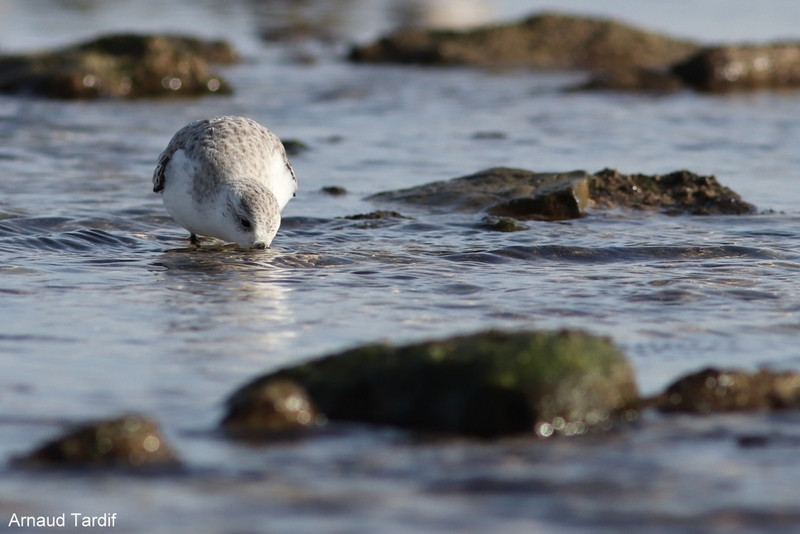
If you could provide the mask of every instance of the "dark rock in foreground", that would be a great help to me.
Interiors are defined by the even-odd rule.
[[[302,386],[322,412],[332,420],[355,421],[423,430],[491,437],[507,434],[536,431],[541,437],[557,433],[569,435],[582,433],[595,428],[609,428],[617,414],[632,417],[638,405],[638,394],[628,359],[607,339],[573,331],[507,333],[490,331],[473,335],[398,347],[383,345],[369,345],[262,376],[238,390],[228,400],[226,422],[236,413],[258,409],[264,392],[276,383],[288,380]]]
[[[131,468],[174,467],[180,464],[175,453],[160,434],[156,424],[144,417],[133,414],[115,419],[97,421],[80,426],[53,440],[46,443],[31,453],[16,460],[16,464],[30,466],[79,467],[118,467]]]
[[[372,200],[397,202],[439,209],[473,212],[486,211],[489,215],[524,220],[565,220],[578,218],[584,215],[588,207],[609,208],[660,209],[670,214],[687,213],[700,215],[752,213],[756,208],[741,199],[736,193],[723,186],[712,176],[699,176],[684,170],[661,176],[625,175],[613,170],[606,169],[593,175],[580,171],[565,173],[536,173],[522,169],[492,168],[475,174],[446,181],[435,182],[407,189],[379,193],[368,198]]]
[[[62,99],[92,99],[100,97],[136,98],[157,97],[182,97],[212,94],[229,94],[232,90],[222,78],[210,72],[209,63],[230,64],[239,59],[228,43],[211,42],[185,36],[122,34],[107,36],[54,51],[0,57],[0,93],[20,94]]]
[[[649,404],[664,412],[707,413],[749,411],[800,408],[800,374],[793,372],[772,372],[763,370],[755,373],[750,373],[739,370],[724,370],[709,368],[696,373],[680,378],[666,389],[664,393],[649,400]]]
[[[350,55],[351,60],[361,62],[379,62],[496,67],[506,66],[545,69],[575,69],[609,71],[625,70],[640,67],[667,69],[672,64],[685,58],[700,48],[697,44],[641,30],[611,20],[547,13],[542,13],[515,23],[493,25],[465,31],[425,30],[402,30],[386,36],[371,44],[352,48]]]
[[[682,62],[676,63],[672,68],[672,72],[690,86],[702,91],[713,92],[800,87],[800,43],[787,43],[758,46],[726,46],[706,48]]]

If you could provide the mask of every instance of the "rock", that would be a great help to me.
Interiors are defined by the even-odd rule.
[[[754,373],[737,370],[722,370],[714,368],[708,368],[701,371],[681,378],[672,384],[661,394],[646,402],[664,412],[704,413],[750,411],[800,408],[800,374],[795,372],[773,372],[764,370]]]
[[[675,62],[682,60],[700,49],[698,45],[690,41],[674,39],[656,33],[644,31],[612,20],[548,13],[542,13],[518,22],[486,26],[464,31],[408,29],[395,32],[367,45],[351,48],[350,59],[357,62],[374,62],[409,63],[436,65],[470,65],[486,67],[510,66],[543,69],[575,69],[609,71],[626,70],[641,67],[666,69]]]
[[[324,421],[324,416],[320,415],[303,387],[291,380],[275,379],[263,383],[249,391],[247,396],[232,398],[228,403],[228,411],[221,424],[229,432],[236,435],[281,434],[297,432],[316,426]]]
[[[558,220],[577,218],[581,216],[588,203],[588,174],[582,171],[567,173],[536,173],[525,170],[499,167],[485,170],[475,174],[447,181],[442,181],[402,190],[379,193],[368,197],[368,200],[400,202],[443,209],[471,212],[486,211],[491,215],[521,219]]]
[[[395,218],[400,219],[405,219],[408,218],[399,213],[394,211],[379,210],[364,214],[360,214],[345,216],[344,219],[353,220],[370,220],[393,219]]]
[[[343,187],[339,186],[325,186],[321,188],[321,192],[333,196],[343,196],[347,194],[347,190]]]
[[[672,68],[672,72],[687,84],[701,91],[712,92],[722,92],[744,90],[796,87],[800,87],[800,43],[786,43],[757,46],[725,46],[705,48],[684,61],[676,63]]]
[[[121,34],[101,37],[94,40],[53,51],[0,57],[0,93],[20,94],[61,99],[92,99],[102,97],[128,98],[201,96],[211,94],[229,94],[232,90],[222,78],[210,72],[209,63],[229,64],[238,60],[236,53],[227,43],[216,41],[204,41],[187,36]]]
[[[472,134],[471,138],[475,140],[504,140],[508,138],[508,136],[505,132],[499,131],[479,131]]]
[[[114,419],[96,421],[82,425],[47,443],[25,456],[17,459],[15,463],[28,466],[83,467],[118,467],[133,468],[176,467],[180,463],[174,451],[161,436],[156,424],[143,416],[135,415],[128,415]]]
[[[669,214],[689,213],[695,215],[716,215],[723,214],[736,215],[753,213],[756,207],[743,201],[740,196],[728,188],[721,185],[714,176],[700,176],[688,171],[678,171],[665,175],[625,175],[610,169],[605,169],[592,176],[589,182],[589,194],[595,206],[607,208],[620,207],[640,209],[659,209]]]
[[[522,169],[492,168],[469,176],[431,183],[407,189],[378,193],[367,198],[376,201],[399,202],[449,211],[484,212],[497,217],[508,217],[520,220],[545,220],[552,221],[574,219],[583,216],[589,206],[596,208],[611,208],[658,209],[670,214],[687,213],[697,215],[754,213],[755,208],[730,189],[721,185],[714,176],[700,176],[687,171],[678,171],[665,175],[625,175],[610,169],[605,169],[591,176],[582,170],[565,173],[536,173]]]
[[[309,146],[305,143],[301,141],[293,139],[289,139],[285,140],[282,140],[282,144],[283,144],[286,151],[287,155],[294,156],[309,150]]]
[[[587,82],[570,90],[577,91],[590,91],[597,90],[666,93],[670,93],[687,89],[687,85],[677,76],[665,69],[637,68],[631,69],[605,72],[595,75]]]
[[[512,219],[504,217],[495,217],[487,216],[482,219],[478,226],[480,228],[491,231],[506,232],[512,232],[523,231],[529,229],[527,226],[518,224],[517,222]]]
[[[304,387],[320,410],[332,420],[355,421],[414,429],[489,437],[535,431],[542,437],[557,433],[573,435],[597,428],[609,428],[615,415],[624,414],[630,418],[638,406],[638,396],[631,367],[624,355],[607,339],[576,331],[508,333],[490,331],[472,335],[397,347],[386,345],[368,345],[278,371],[258,378],[236,391],[227,401],[228,417],[240,406],[259,398],[263,389],[276,380],[290,380]]]

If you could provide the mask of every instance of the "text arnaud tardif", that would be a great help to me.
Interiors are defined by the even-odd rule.
[[[118,513],[107,513],[97,516],[86,515],[81,513],[74,512],[69,514],[65,513],[53,516],[21,516],[13,513],[7,527],[64,527],[68,525],[76,527],[114,527]]]

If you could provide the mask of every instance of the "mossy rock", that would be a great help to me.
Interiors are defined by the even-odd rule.
[[[30,453],[15,460],[16,465],[34,467],[39,466],[85,468],[171,468],[179,466],[180,462],[174,450],[161,435],[157,425],[151,420],[143,416],[131,414],[112,419],[96,421],[77,426],[64,434],[45,443]]]
[[[324,416],[320,415],[304,388],[293,381],[276,379],[268,382],[264,386],[252,391],[248,403],[242,403],[232,406],[222,422],[223,427],[230,435],[245,437],[261,437],[275,435],[295,434],[317,426],[325,421]]]
[[[704,414],[726,412],[743,412],[800,408],[800,374],[791,371],[779,372],[763,370],[754,373],[743,370],[708,368],[679,378],[662,393],[645,402],[663,412],[674,412]]]
[[[616,415],[629,414],[638,407],[638,395],[631,366],[623,354],[607,339],[576,331],[511,333],[489,331],[478,334],[397,347],[381,344],[363,346],[260,377],[235,392],[227,401],[228,414],[243,410],[261,396],[261,391],[276,380],[290,380],[305,388],[315,405],[330,419],[398,426],[405,428],[489,437],[535,431],[544,437],[557,432],[571,435],[609,426]]]
[[[231,46],[222,41],[205,41],[188,36],[166,35],[115,34],[52,51],[0,57],[0,92],[60,99],[93,99],[103,97],[126,98],[184,97],[208,95],[231,94],[231,89],[225,80],[210,71],[210,64],[216,63],[229,64],[237,61],[238,57]]]
[[[483,218],[477,226],[478,228],[491,231],[509,233],[527,230],[530,228],[520,224],[511,218],[487,216]]]

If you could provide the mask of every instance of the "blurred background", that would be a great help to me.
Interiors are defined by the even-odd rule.
[[[793,0],[769,0],[755,4],[750,0],[616,0],[610,3],[585,0],[214,0],[0,0],[0,50],[13,51],[57,45],[105,31],[135,30],[142,31],[176,31],[230,39],[243,51],[251,50],[261,39],[276,40],[311,38],[337,42],[360,41],[374,38],[383,32],[401,26],[465,27],[488,22],[515,19],[539,10],[553,10],[614,17],[640,26],[711,43],[722,41],[761,41],[799,37],[800,3]],[[245,27],[251,28],[246,34],[239,31]]]

